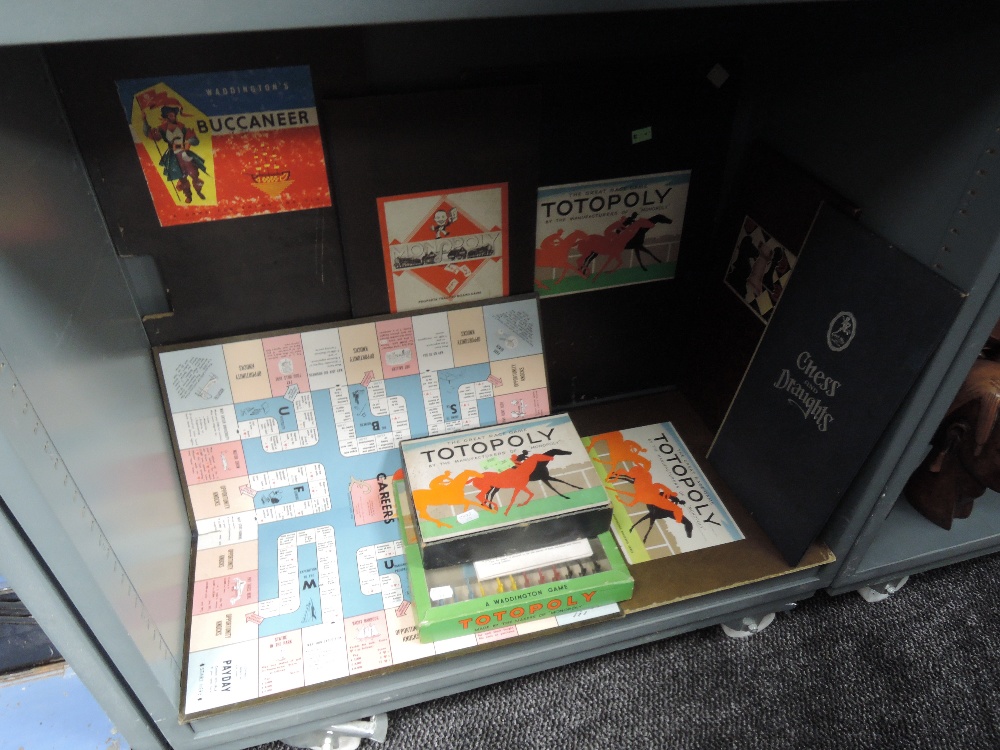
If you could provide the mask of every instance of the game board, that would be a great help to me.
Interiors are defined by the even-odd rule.
[[[184,487],[197,538],[191,588],[182,716],[188,718],[252,700],[308,687],[478,643],[476,638],[422,645],[417,639],[401,542],[390,491],[391,480],[402,475],[399,441],[548,414],[549,401],[535,297],[522,297],[489,304],[251,337],[156,349],[155,356]],[[516,634],[517,628],[487,636],[491,640]]]

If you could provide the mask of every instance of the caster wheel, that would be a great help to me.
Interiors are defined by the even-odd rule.
[[[758,634],[766,628],[771,625],[775,618],[775,613],[770,613],[760,616],[749,616],[745,617],[740,620],[721,624],[722,631],[729,637],[736,639],[743,639]]]
[[[360,746],[361,738],[357,737],[319,733],[314,736],[303,735],[293,739],[298,743],[305,742],[310,744],[302,745],[298,744],[292,745],[287,740],[283,743],[296,750],[357,750]]]
[[[858,590],[858,594],[867,602],[877,602],[887,599],[905,585],[908,580],[908,576],[879,584],[863,587]]]
[[[368,738],[380,743],[385,741],[388,725],[388,715],[378,714],[367,720],[361,720],[330,726],[324,729],[319,729],[281,740],[286,744],[298,750],[357,750],[361,743],[362,738]]]

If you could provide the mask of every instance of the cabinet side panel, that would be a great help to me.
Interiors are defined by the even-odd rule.
[[[878,13],[863,24],[834,26],[820,32],[832,47],[810,57],[798,56],[778,44],[781,54],[767,61],[758,73],[763,84],[755,93],[759,134],[860,207],[862,222],[964,290],[971,290],[979,280],[1000,221],[993,205],[979,199],[982,159],[987,154],[995,158],[996,113],[1000,105],[1000,51],[994,41],[999,25],[995,8],[983,8],[981,13],[956,13],[944,6],[916,17],[903,34],[885,35],[892,22],[878,23]],[[842,45],[849,28],[857,28],[857,45]],[[824,42],[806,37],[793,43]]]
[[[5,491],[0,467],[0,491],[14,515],[134,689],[150,688],[175,700],[177,664],[182,645],[190,531],[176,475],[148,343],[69,130],[63,118],[38,49],[20,48],[0,51],[0,65],[10,73],[0,83],[0,134],[5,145],[0,165],[0,205],[4,205],[0,234],[0,358],[7,367],[5,415],[0,427],[41,490],[41,496]],[[119,638],[123,627],[129,639]]]

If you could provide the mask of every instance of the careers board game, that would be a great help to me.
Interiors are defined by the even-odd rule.
[[[401,440],[535,417],[550,412],[536,298],[522,297],[489,304],[189,345],[159,348],[154,352],[184,488],[196,534],[181,714],[186,719],[250,701],[294,691],[479,643],[476,636],[425,645],[418,641],[390,482],[402,476]],[[518,634],[518,627],[488,635],[491,640]]]

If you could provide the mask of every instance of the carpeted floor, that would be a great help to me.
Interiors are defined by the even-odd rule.
[[[710,749],[715,748],[935,748],[1000,748],[1000,554],[913,576],[905,587],[884,602],[868,603],[854,593],[833,598],[821,592],[753,638],[734,640],[715,627],[390,713],[388,738],[382,745],[364,741],[366,750],[424,750],[434,748],[489,750],[624,748]],[[260,750],[286,750],[282,743],[269,743]]]

